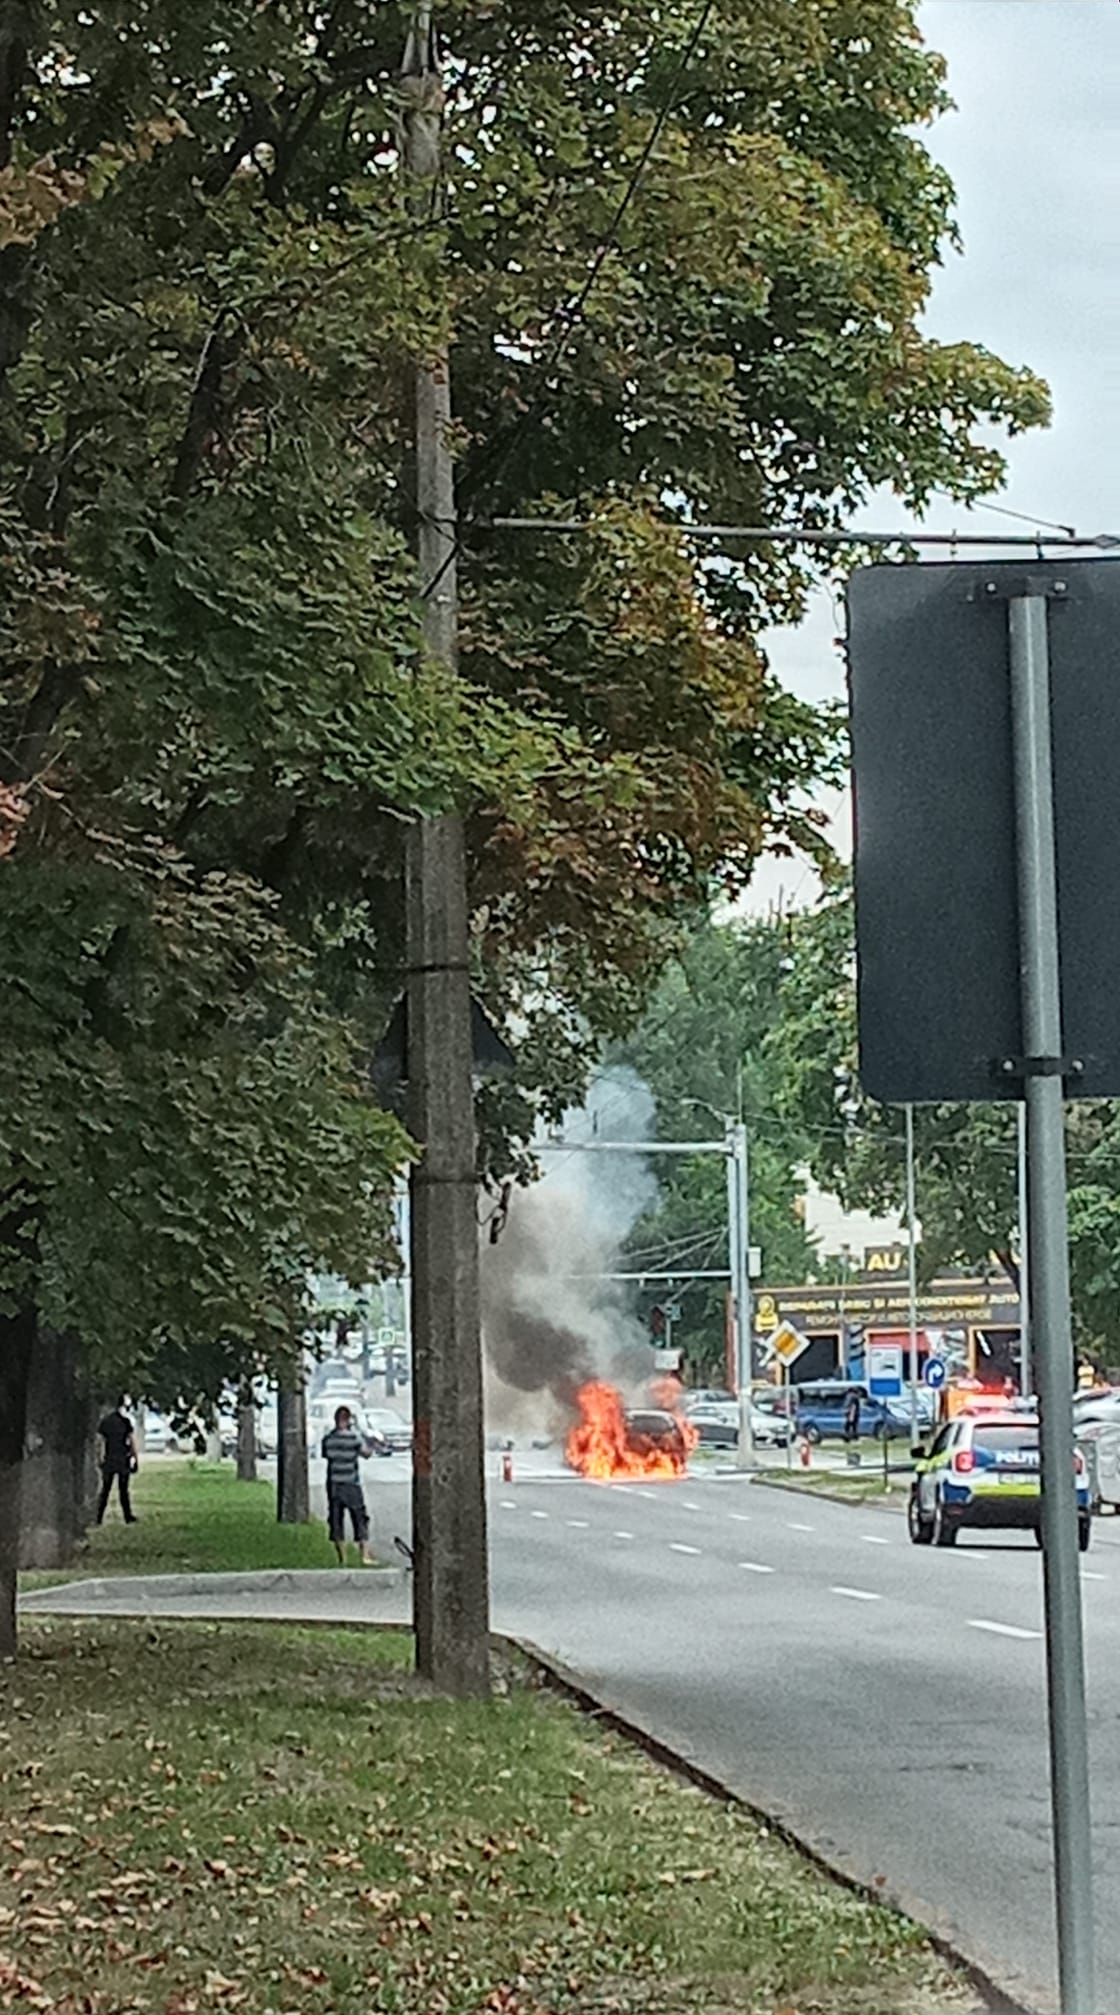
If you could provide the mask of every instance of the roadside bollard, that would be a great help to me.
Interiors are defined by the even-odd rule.
[[[501,1479],[504,1484],[511,1484],[513,1480],[513,1459],[511,1451],[507,1450],[502,1453],[501,1468]]]
[[[807,1438],[803,1437],[800,1446],[800,1461],[803,1468],[808,1469],[811,1464],[811,1445]]]

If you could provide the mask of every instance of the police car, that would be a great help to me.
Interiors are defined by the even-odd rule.
[[[1038,1419],[1036,1414],[1011,1412],[958,1416],[944,1425],[916,1466],[908,1506],[908,1534],[916,1545],[952,1546],[962,1528],[1030,1530],[1041,1545],[1041,1490]],[[1083,1455],[1073,1452],[1080,1550],[1088,1550],[1091,1536],[1090,1482]]]

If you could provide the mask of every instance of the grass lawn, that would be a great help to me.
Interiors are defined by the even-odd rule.
[[[259,2015],[691,2015],[698,2009],[745,2015],[905,2015],[975,2006],[975,1997],[931,1952],[911,1925],[827,1881],[748,1818],[689,1787],[565,1704],[513,1681],[493,1703],[452,1704],[427,1695],[409,1673],[410,1640],[402,1633],[35,1620],[26,1623],[21,1663],[0,1671],[0,2004],[70,2015],[189,2015],[233,2009]]]
[[[335,1563],[324,1525],[282,1526],[275,1521],[275,1486],[268,1482],[238,1483],[233,1464],[209,1465],[202,1461],[159,1456],[144,1462],[134,1482],[133,1497],[138,1523],[125,1527],[114,1499],[104,1525],[92,1529],[72,1571],[23,1575],[20,1585],[32,1587],[74,1576],[232,1571],[278,1568],[325,1568]]]
[[[911,1473],[888,1475],[886,1491],[880,1458],[878,1468],[872,1462],[853,1470],[805,1470],[799,1466],[791,1472],[769,1470],[760,1474],[757,1480],[769,1486],[813,1492],[856,1502],[872,1500],[903,1503],[910,1489]]]

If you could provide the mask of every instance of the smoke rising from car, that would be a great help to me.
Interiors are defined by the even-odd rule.
[[[541,1176],[531,1188],[514,1192],[507,1223],[497,1245],[483,1247],[482,1284],[488,1420],[491,1430],[550,1439],[570,1424],[579,1387],[591,1379],[603,1378],[636,1395],[649,1375],[648,1334],[633,1313],[629,1284],[603,1277],[618,1269],[622,1243],[637,1220],[655,1204],[658,1184],[650,1164],[640,1153],[547,1151],[540,1153]],[[560,1133],[567,1142],[647,1141],[655,1136],[656,1113],[652,1095],[635,1073],[625,1068],[601,1072],[594,1080],[583,1108],[566,1114]]]

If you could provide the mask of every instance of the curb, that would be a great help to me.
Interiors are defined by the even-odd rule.
[[[721,1802],[745,1812],[809,1864],[864,1902],[892,1910],[924,1933],[935,1953],[957,1966],[981,1996],[990,2015],[1034,2015],[1021,1998],[1014,1997],[987,1969],[986,1965],[924,1919],[921,1908],[896,1889],[872,1885],[863,1874],[794,1829],[783,1818],[733,1789],[726,1781],[682,1755],[650,1731],[601,1699],[577,1673],[543,1652],[530,1641],[509,1634],[503,1638],[534,1668],[542,1686],[560,1695],[605,1726],[625,1737],[654,1761]]]
[[[835,1489],[807,1486],[800,1478],[790,1482],[761,1476],[757,1480],[766,1487],[787,1493],[798,1494],[806,1498],[841,1504],[860,1511],[876,1510],[894,1515],[905,1515],[905,1503],[893,1503],[882,1497],[853,1498]]]
[[[320,1570],[281,1569],[231,1573],[148,1576],[84,1577],[29,1591],[20,1597],[20,1608],[49,1610],[62,1597],[72,1601],[79,1595],[91,1603],[129,1599],[138,1602],[176,1598],[315,1593],[328,1588],[349,1592],[362,1588],[396,1588],[407,1580],[405,1570],[389,1566],[380,1568]]]

